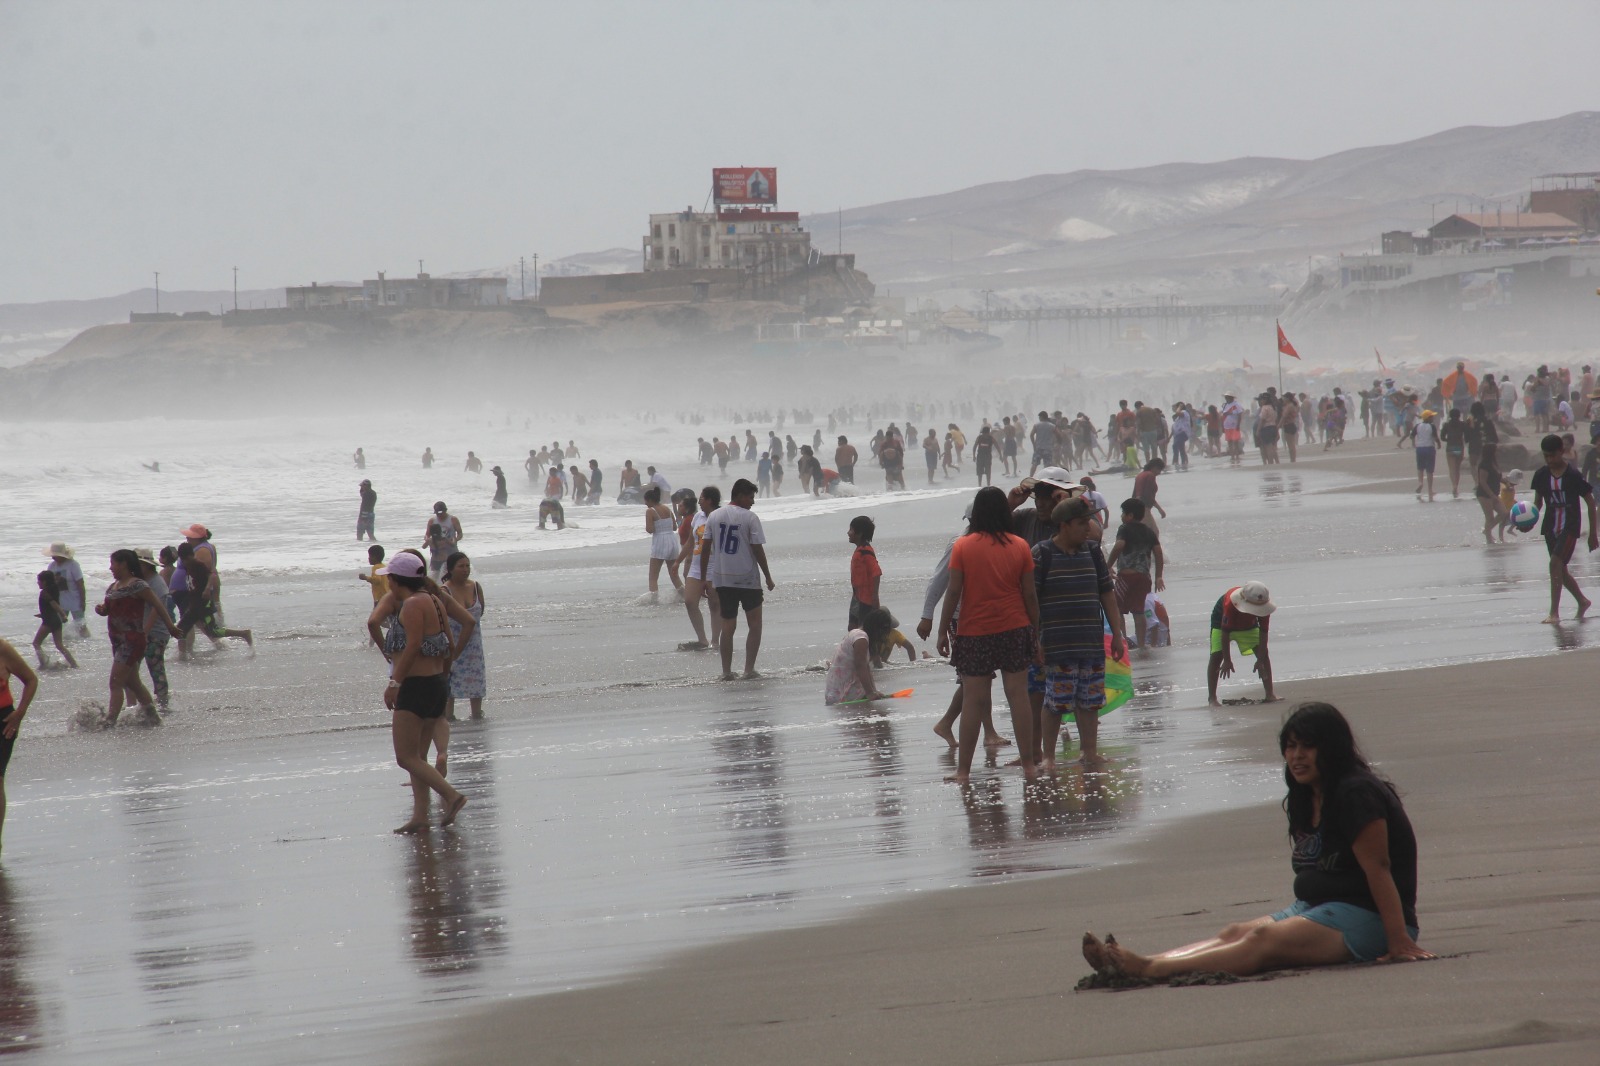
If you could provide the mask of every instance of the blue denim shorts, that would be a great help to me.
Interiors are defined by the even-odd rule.
[[[1355,961],[1368,962],[1377,960],[1388,952],[1387,936],[1378,913],[1353,904],[1332,902],[1312,906],[1304,901],[1296,900],[1292,905],[1271,915],[1274,922],[1294,917],[1302,917],[1341,933],[1347,950]],[[1407,926],[1408,933],[1414,941],[1420,933],[1417,927]]]

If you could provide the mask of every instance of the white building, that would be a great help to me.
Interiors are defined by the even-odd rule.
[[[721,268],[738,269],[776,276],[805,267],[812,260],[811,235],[800,226],[798,213],[762,210],[758,208],[722,208],[715,212],[696,212],[690,208],[682,212],[650,215],[649,230],[642,243],[644,271]]]

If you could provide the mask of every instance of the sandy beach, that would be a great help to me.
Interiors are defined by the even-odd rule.
[[[1280,717],[1295,699],[1328,699],[1346,711],[1370,757],[1401,789],[1421,843],[1420,938],[1439,961],[1297,972],[1220,987],[1074,992],[1086,969],[1076,945],[1083,931],[1110,932],[1137,950],[1175,946],[1287,904],[1290,878],[1283,815],[1274,803],[1184,820],[1130,843],[1111,866],[1054,877],[943,892],[888,905],[834,924],[765,935],[680,956],[653,973],[613,985],[512,1003],[473,1015],[434,1034],[418,1063],[802,1063],[825,1062],[1037,1063],[1062,1061],[1232,1063],[1391,1061],[1426,1057],[1449,1062],[1591,1063],[1600,1050],[1594,978],[1593,871],[1600,856],[1590,804],[1600,726],[1592,712],[1592,677],[1600,656],[1591,651],[1562,657],[1284,684],[1288,704],[1246,708],[1231,738],[1271,763]]]

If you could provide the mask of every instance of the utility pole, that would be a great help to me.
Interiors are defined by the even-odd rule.
[[[842,256],[842,204],[838,209],[838,253]]]
[[[526,300],[525,268],[525,257],[519,257],[519,281],[520,285],[521,299]]]
[[[160,292],[159,287],[159,271],[154,271],[155,285],[155,309],[156,313],[159,313],[159,296]]]
[[[239,309],[238,304],[238,296],[237,279],[238,269],[235,265],[233,268],[233,298],[234,310],[236,313]]]
[[[539,298],[539,267],[538,265],[539,257],[538,253],[533,253],[535,281],[534,296],[536,303]]]
[[[419,258],[418,263],[418,274],[420,278],[424,272],[423,260]]]

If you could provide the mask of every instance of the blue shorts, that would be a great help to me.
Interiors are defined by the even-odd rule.
[[[1083,660],[1049,664],[1046,669],[1046,688],[1047,702],[1053,713],[1062,716],[1068,715],[1096,717],[1105,704],[1105,661],[1103,657],[1096,660]]]
[[[1431,473],[1435,471],[1436,457],[1436,447],[1420,447],[1415,448],[1415,457],[1416,467],[1419,472]]]
[[[1302,917],[1341,933],[1347,950],[1356,962],[1373,962],[1388,953],[1387,936],[1379,913],[1353,904],[1332,902],[1312,906],[1304,901],[1296,900],[1291,906],[1271,915],[1274,922],[1294,917]],[[1407,932],[1414,941],[1419,934],[1419,928],[1408,925]]]

